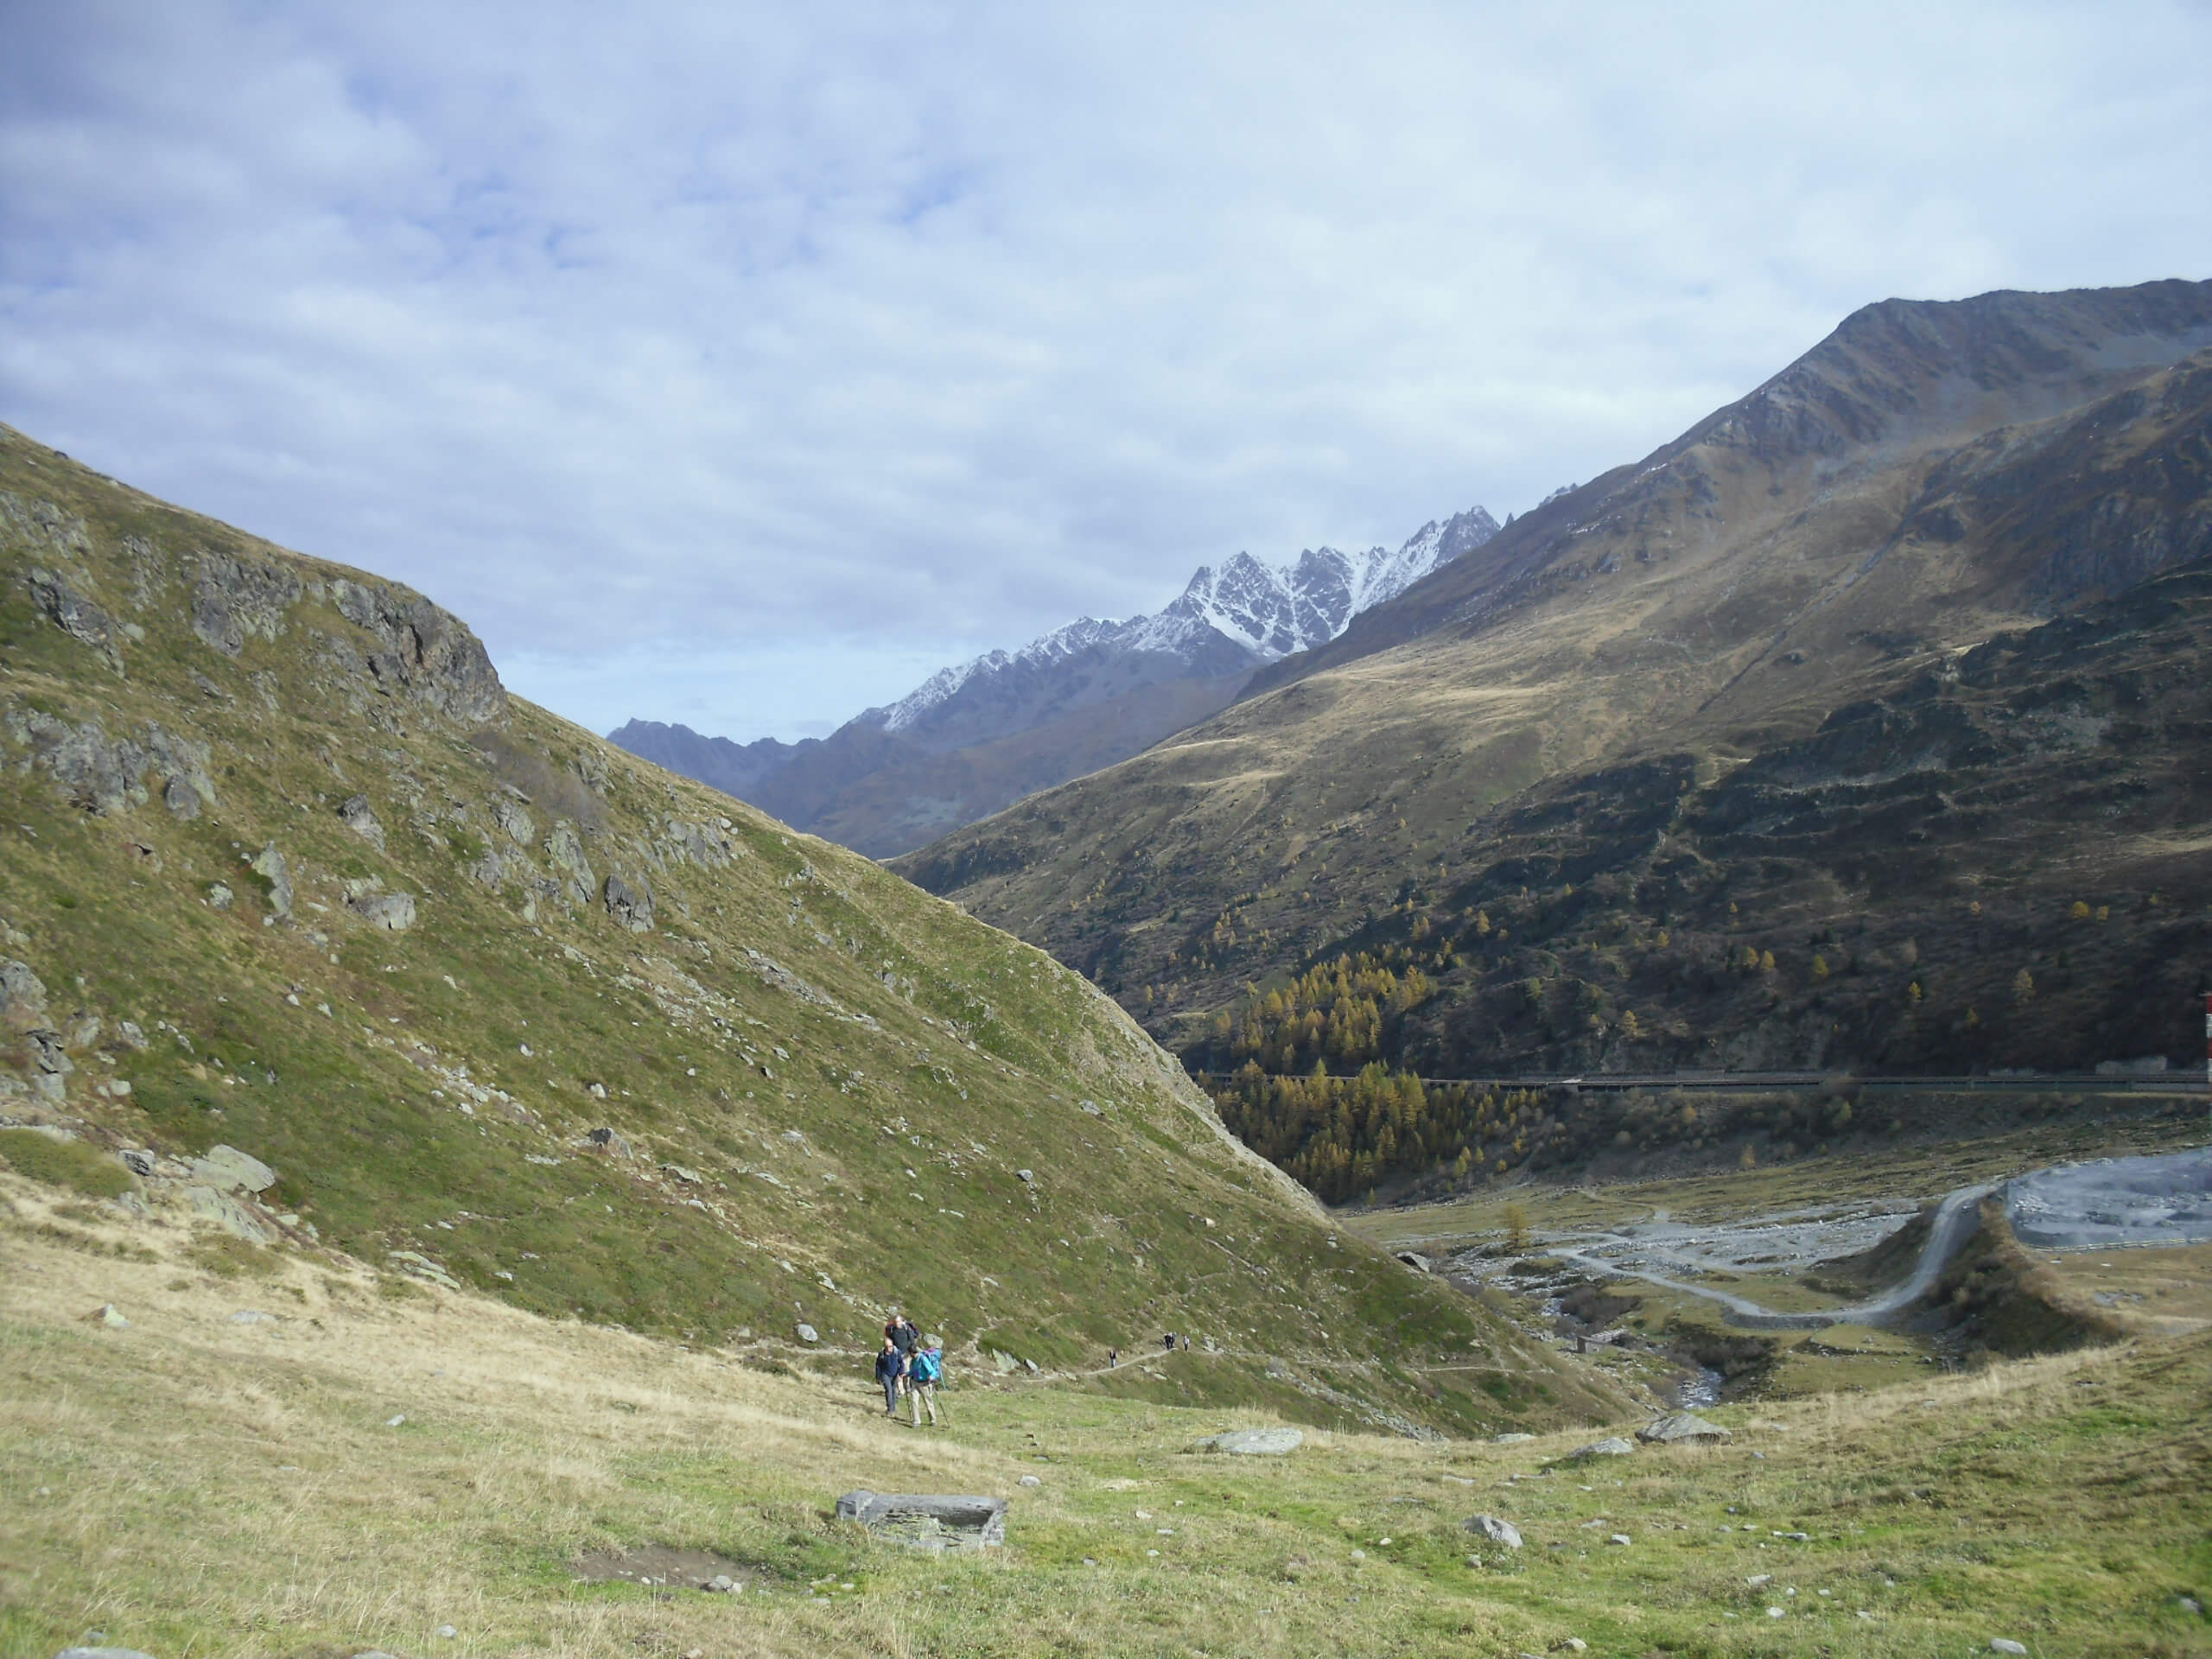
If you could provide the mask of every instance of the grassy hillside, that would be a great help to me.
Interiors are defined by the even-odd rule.
[[[1226,1137],[1207,1102],[1114,1005],[1046,957],[848,854],[652,767],[505,693],[473,634],[420,596],[165,506],[0,428],[0,786],[9,849],[0,874],[6,1050],[0,1116],[148,1156],[124,1200],[156,1218],[197,1214],[230,1227],[238,1249],[327,1249],[480,1290],[518,1308],[795,1359],[810,1351],[860,1365],[889,1302],[912,1306],[974,1364],[998,1352],[1047,1370],[1089,1367],[1173,1330],[1220,1352],[1189,1382],[1197,1394],[1274,1395],[1310,1418],[1474,1428],[1587,1414],[1603,1403],[1468,1304],[1333,1232],[1309,1199]],[[276,1176],[258,1203],[223,1196],[190,1161],[219,1144],[261,1159]],[[1268,1379],[1268,1355],[1306,1347],[1336,1376],[1334,1395]]]
[[[2202,834],[2203,577],[2212,530],[2212,284],[2171,283],[2131,289],[1868,308],[1777,378],[1651,455],[1550,503],[1308,657],[1270,669],[1259,694],[1132,761],[1039,795],[896,865],[1079,967],[1194,1064],[1304,1077],[1318,1061],[1341,1077],[1371,1061],[1438,1076],[1714,1065],[1961,1070],[2191,1052],[2189,1006],[2212,891]]]
[[[1580,1650],[1602,1655],[1937,1656],[2016,1641],[2032,1655],[2176,1658],[2212,1652],[2207,1417],[2212,1349],[2202,1338],[2012,1363],[1880,1391],[1716,1410],[1737,1439],[1713,1451],[1651,1447],[1584,1465],[1561,1461],[1592,1430],[1508,1446],[1321,1432],[1283,1460],[1197,1454],[1195,1439],[1266,1414],[1109,1402],[1073,1387],[956,1389],[935,1433],[884,1424],[860,1378],[826,1386],[441,1289],[395,1304],[365,1271],[288,1252],[264,1274],[220,1280],[175,1255],[189,1237],[0,1177],[8,1300],[0,1313],[0,1659],[43,1659],[92,1633],[168,1658],[190,1652],[899,1656],[1496,1656]],[[938,1559],[881,1545],[831,1517],[836,1494],[856,1488],[1003,1493],[1012,1500],[1004,1552]],[[1513,1522],[1525,1546],[1509,1552],[1464,1529],[1477,1512]],[[81,1317],[106,1301],[130,1321],[115,1330]],[[694,1587],[716,1571],[745,1586],[734,1597]]]

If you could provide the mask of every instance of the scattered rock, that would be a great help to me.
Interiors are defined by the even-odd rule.
[[[232,888],[220,881],[211,883],[207,892],[207,902],[213,908],[219,911],[227,910],[232,904],[235,895]]]
[[[268,906],[270,913],[281,918],[290,916],[294,892],[287,861],[273,842],[267,844],[251,861],[251,869],[269,882]]]
[[[124,1149],[118,1154],[119,1160],[133,1174],[143,1178],[151,1178],[155,1169],[155,1155],[150,1150]]]
[[[739,1593],[742,1586],[728,1574],[717,1574],[700,1586],[702,1589],[713,1593],[724,1594]]]
[[[267,1243],[272,1236],[257,1216],[229,1192],[206,1185],[195,1184],[186,1186],[182,1195],[193,1212],[219,1225],[233,1236],[254,1243]]]
[[[543,847],[570,902],[579,905],[588,904],[596,883],[575,826],[567,819],[556,819]]]
[[[1609,1546],[1626,1547],[1630,1545],[1632,1539],[1626,1534],[1616,1533],[1610,1535],[1607,1541]]]
[[[1238,1455],[1256,1456],[1285,1456],[1303,1444],[1303,1431],[1287,1427],[1229,1431],[1198,1441],[1198,1449]]]
[[[699,1173],[683,1166],[671,1163],[660,1166],[663,1173],[681,1184],[694,1185],[701,1185],[702,1179]]]
[[[1988,1644],[1990,1651],[2001,1654],[2024,1656],[2030,1651],[2024,1645],[2016,1641],[2005,1638],[1993,1638]]]
[[[1726,1441],[1732,1438],[1731,1432],[1685,1411],[1663,1415],[1637,1432],[1636,1439],[1650,1444],[1717,1443]]]
[[[1509,1445],[1533,1442],[1536,1438],[1534,1434],[1517,1432],[1509,1432],[1494,1436],[1492,1444]]]
[[[112,1330],[128,1328],[130,1322],[112,1303],[102,1305],[86,1318]]]
[[[631,1145],[620,1132],[606,1126],[588,1131],[585,1139],[587,1145],[593,1149],[625,1158],[633,1155]],[[601,1090],[597,1097],[605,1097]]]
[[[117,1647],[99,1646],[96,1647],[74,1646],[60,1650],[55,1659],[152,1659],[140,1650]]]
[[[800,1321],[796,1327],[797,1334],[801,1341],[810,1344],[819,1342],[819,1334],[816,1328],[810,1324]]]
[[[404,1414],[396,1414],[385,1421],[385,1427],[397,1427],[404,1426],[407,1421]]]
[[[404,931],[416,920],[416,900],[413,895],[406,893],[365,893],[346,900],[349,907],[373,925],[392,931]]]
[[[401,1250],[388,1253],[388,1260],[396,1264],[400,1271],[410,1276],[427,1281],[449,1289],[458,1290],[462,1287],[442,1266],[416,1251]]]
[[[986,1350],[995,1369],[1001,1375],[1008,1374],[1019,1369],[1020,1362],[1012,1356],[997,1350]]]
[[[0,1019],[18,1025],[36,1024],[47,1016],[48,988],[27,963],[13,959],[0,961]]]
[[[457,1628],[448,1624],[438,1626],[434,1634],[439,1637],[449,1639],[457,1637]]]
[[[338,816],[353,832],[381,851],[385,848],[385,830],[365,794],[357,794],[345,800],[337,809]]]
[[[238,1312],[230,1316],[228,1322],[236,1325],[251,1325],[266,1323],[273,1324],[277,1322],[276,1317],[261,1311],[249,1309]]]
[[[618,874],[609,874],[603,886],[603,901],[607,915],[619,925],[638,933],[652,930],[654,906],[650,889],[641,876],[633,885]]]
[[[1019,1485],[1027,1488],[1034,1488],[1040,1487],[1042,1484],[1040,1478],[1032,1474],[1026,1474],[1019,1478]]]
[[[208,753],[206,746],[171,736],[156,723],[146,726],[143,741],[109,740],[99,721],[86,721],[74,728],[40,710],[10,707],[0,719],[14,742],[32,749],[30,765],[48,772],[73,805],[100,817],[148,802],[143,774],[156,766],[168,783],[163,798],[178,817],[196,817],[201,804],[214,804],[215,792],[207,774]]]
[[[1486,1514],[1478,1514],[1467,1519],[1463,1524],[1466,1529],[1509,1549],[1518,1549],[1523,1547],[1523,1540],[1516,1527],[1509,1521]]]
[[[1572,1459],[1581,1459],[1596,1457],[1625,1456],[1632,1454],[1634,1447],[1629,1440],[1615,1436],[1578,1448],[1569,1454]]]
[[[1027,1167],[1015,1172],[1019,1179],[1026,1184],[1033,1182],[1034,1179],[1033,1172]]]
[[[218,1144],[194,1160],[190,1167],[190,1179],[224,1192],[261,1192],[275,1183],[277,1173],[258,1160],[231,1146]]]
[[[527,848],[535,839],[535,826],[531,815],[522,803],[512,796],[504,792],[493,798],[489,810],[494,824],[518,845]]]
[[[2203,1608],[2201,1603],[2194,1598],[2184,1595],[2177,1598],[2177,1605],[2180,1611],[2193,1617],[2202,1617]]]
[[[892,1541],[916,1548],[937,1552],[995,1548],[1004,1545],[1006,1500],[995,1497],[878,1494],[862,1490],[846,1493],[836,1500],[836,1516],[855,1521]]]

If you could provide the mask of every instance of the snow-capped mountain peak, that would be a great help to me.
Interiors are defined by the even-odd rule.
[[[1379,545],[1357,556],[1325,546],[1303,551],[1294,560],[1273,567],[1243,551],[1217,567],[1201,566],[1179,597],[1156,614],[1119,621],[1083,618],[1033,640],[1015,652],[995,651],[939,671],[899,702],[857,717],[891,732],[912,731],[957,697],[988,695],[987,688],[1011,675],[1027,681],[1066,659],[1095,649],[1177,657],[1211,675],[1224,671],[1224,656],[1258,665],[1325,643],[1342,632],[1357,613],[1394,597],[1433,570],[1489,539],[1499,527],[1485,510],[1479,506],[1446,520],[1426,524],[1395,552]]]

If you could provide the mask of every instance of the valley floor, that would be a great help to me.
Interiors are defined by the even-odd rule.
[[[1508,1655],[1587,1646],[1594,1655],[1959,1654],[2004,1637],[2039,1655],[2212,1653],[2212,1628],[2183,1599],[2208,1601],[2212,1340],[2158,1338],[1882,1389],[1719,1409],[1736,1440],[1714,1451],[1642,1446],[1628,1458],[1564,1461],[1592,1431],[1504,1446],[1312,1432],[1287,1459],[1197,1454],[1197,1438],[1254,1416],[1109,1399],[1079,1383],[959,1381],[937,1433],[888,1424],[859,1369],[772,1374],[701,1352],[383,1277],[340,1257],[231,1249],[1,1176],[0,1656],[42,1659],[91,1634],[151,1653],[656,1655]],[[837,1494],[854,1489],[997,1493],[1013,1499],[1004,1552],[931,1558],[876,1543],[830,1516]],[[1527,1548],[1505,1552],[1463,1529],[1478,1510],[1514,1521]],[[717,1564],[744,1588],[709,1595],[686,1580]],[[111,1303],[127,1326],[87,1319]]]

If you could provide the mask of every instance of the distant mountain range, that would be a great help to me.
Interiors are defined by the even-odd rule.
[[[2164,281],[2135,288],[1870,304],[1782,372],[1660,448],[1558,495],[1315,646],[1256,670],[1234,704],[1109,772],[1070,781],[896,862],[893,868],[1090,975],[1195,1066],[1306,1077],[1319,1060],[1340,1075],[1373,1059],[1441,1077],[1720,1067],[1955,1073],[2188,1053],[2212,942],[2212,282]],[[1398,975],[1397,992],[1347,992],[1340,957]],[[1602,1145],[1633,1152],[1666,1139],[1644,1123],[1605,1127]],[[1836,1135],[1840,1119],[1775,1132],[1802,1148]],[[1707,1134],[1686,1112],[1666,1135]]]
[[[1001,809],[1027,794],[1126,759],[1230,703],[1257,670],[1338,638],[1357,613],[1389,600],[1497,533],[1497,523],[1479,505],[1442,522],[1429,522],[1395,551],[1380,545],[1357,555],[1323,546],[1277,567],[1241,552],[1217,568],[1200,567],[1177,600],[1156,613],[1118,620],[1081,618],[1013,652],[995,651],[939,671],[897,702],[862,712],[827,739],[740,744],[672,724],[634,719],[608,735],[625,749],[753,804],[794,825],[880,858],[907,851]]]

